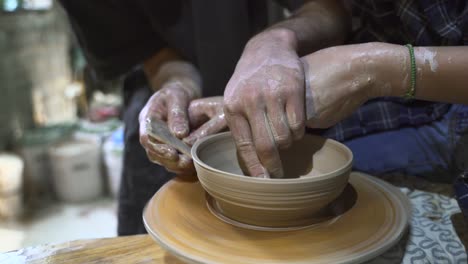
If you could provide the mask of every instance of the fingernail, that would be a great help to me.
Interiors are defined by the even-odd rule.
[[[176,136],[180,138],[183,137],[187,136],[188,132],[188,128],[184,125],[179,125],[174,127],[174,132]]]
[[[157,146],[153,146],[154,151],[158,153],[158,154],[162,156],[166,159],[171,160],[175,160],[177,156],[177,151],[174,149],[166,145],[155,145]]]

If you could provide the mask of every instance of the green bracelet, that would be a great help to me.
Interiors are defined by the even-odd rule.
[[[416,62],[414,53],[414,49],[412,45],[410,44],[408,44],[404,45],[408,48],[410,56],[411,70],[411,81],[410,86],[405,95],[405,99],[412,99],[415,97],[416,77],[417,71],[416,66]]]

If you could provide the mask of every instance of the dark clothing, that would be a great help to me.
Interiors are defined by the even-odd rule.
[[[441,46],[468,45],[468,0],[442,1],[410,0],[357,0],[352,2],[353,15],[359,17],[359,24],[352,35],[351,43],[361,43],[377,41],[398,44],[410,43],[416,46]],[[417,127],[442,119],[448,112],[451,106],[450,104],[423,102],[425,101],[408,101],[397,98],[381,98],[367,102],[351,116],[324,132],[324,136],[333,138],[342,141],[374,133],[406,127]],[[456,131],[465,132],[467,125],[465,119],[459,119]],[[468,115],[468,107],[458,107],[458,115]]]
[[[139,142],[138,114],[152,93],[139,66],[145,60],[162,48],[171,47],[197,66],[202,76],[204,96],[222,95],[225,87],[234,70],[235,66],[248,39],[266,27],[269,22],[273,22],[272,15],[283,14],[278,6],[267,0],[209,0],[199,1],[183,0],[163,1],[141,0],[129,1],[107,0],[92,1],[78,0],[60,0],[68,14],[73,28],[89,63],[100,78],[109,79],[125,74],[124,89],[125,104],[123,117],[125,125],[125,143],[124,166],[119,197],[118,224],[118,235],[127,235],[145,232],[142,221],[142,212],[146,203],[160,187],[174,176],[163,168],[150,162]],[[280,4],[291,9],[301,5],[301,0],[288,1],[284,0]]]
[[[341,141],[349,140],[354,138],[379,132],[397,129],[404,127],[415,127],[431,123],[442,118],[447,113],[450,108],[449,104],[434,103],[416,100],[408,101],[396,98],[379,98],[367,102],[351,115],[322,133],[323,136]]]
[[[266,0],[212,0],[198,1],[184,0],[162,1],[140,0],[130,1],[106,0],[94,1],[60,0],[68,14],[73,28],[84,51],[88,62],[101,78],[114,78],[127,73],[159,50],[164,47],[171,47],[198,67],[202,75],[204,96],[222,95],[224,88],[232,73],[245,44],[249,38],[266,27],[269,21],[267,7],[274,9],[278,7]],[[300,1],[281,1],[285,6],[292,7],[298,6]]]
[[[161,166],[151,163],[148,159],[145,151],[141,146],[139,142],[139,132],[138,117],[139,113],[153,92],[147,84],[145,74],[141,71],[137,71],[128,76],[124,82],[124,109],[123,120],[125,124],[125,141],[124,163],[119,195],[118,220],[118,235],[128,235],[145,233],[145,229],[142,222],[142,213],[145,205],[158,189],[175,175],[168,172]]]
[[[468,1],[464,0],[444,0],[440,1],[422,0],[356,0],[352,2],[354,16],[359,16],[362,24],[353,35],[353,42],[359,43],[375,41],[395,43],[402,44],[411,43],[416,46],[459,46],[468,44]]]

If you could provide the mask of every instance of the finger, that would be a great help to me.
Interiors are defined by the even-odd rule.
[[[194,170],[193,160],[189,157],[186,155],[181,154],[180,156],[179,154],[178,168],[183,171],[189,171]]]
[[[155,93],[149,100],[147,104],[147,108],[146,115],[145,119],[150,118],[156,118],[163,121],[167,121],[167,108],[165,104],[165,95],[160,93]]]
[[[230,114],[230,110],[225,110],[226,118],[228,123],[238,151],[238,155],[245,166],[249,175],[253,177],[265,178],[269,178],[268,171],[262,166],[255,150],[252,138],[251,131],[249,124],[243,116],[235,114]]]
[[[195,173],[195,170],[192,159],[189,157],[183,154],[179,155],[178,160],[175,164],[174,162],[164,164],[166,169],[169,171],[179,175],[179,174],[184,175]]]
[[[281,100],[276,103],[267,105],[267,115],[271,130],[274,140],[279,148],[286,148],[290,146],[292,142],[292,137],[285,111],[285,105]]]
[[[151,109],[149,113],[148,112],[148,117],[152,118],[156,118],[163,121],[167,122],[167,117],[168,115],[166,107],[164,104],[157,104],[159,105],[149,108]]]
[[[168,112],[168,126],[171,131],[175,136],[179,138],[183,138],[187,136],[189,132],[189,125],[187,111],[189,103],[189,99],[187,95],[183,92],[177,91],[173,91],[172,93],[168,94],[167,99],[166,105]]]
[[[140,118],[139,127],[139,140],[142,147],[146,150],[150,149],[151,148],[148,142],[149,142],[148,130],[148,124],[146,120]]]
[[[294,140],[300,139],[304,136],[305,130],[305,112],[304,99],[304,95],[299,94],[295,96],[290,97],[286,102],[286,111],[287,121]]]
[[[166,144],[162,144],[154,143],[150,140],[149,139],[148,144],[151,148],[149,150],[153,152],[160,157],[170,162],[170,161],[175,162],[178,160],[178,154],[177,150],[173,147]]]
[[[179,168],[179,155],[176,156],[176,160],[169,160],[162,156],[160,154],[150,150],[147,150],[147,155],[150,161],[163,167],[167,170],[167,171],[176,173],[183,172],[185,171],[181,168]]]
[[[153,163],[157,164],[161,166],[163,166],[163,159],[162,159],[155,153],[149,150],[145,149],[147,158]]]
[[[188,111],[190,126],[192,128],[196,128],[203,124],[209,120],[209,117],[206,115],[205,102],[199,99],[191,102],[189,106]]]
[[[204,124],[196,130],[189,135],[188,137],[183,140],[186,144],[192,145],[199,139],[204,137],[210,135],[217,133],[223,130],[227,127],[226,121],[224,117],[224,114],[219,114],[221,115],[216,116]]]
[[[256,149],[257,155],[261,163],[266,169],[273,178],[283,178],[283,171],[281,161],[279,154],[278,149],[273,137],[265,111],[255,110],[249,114],[249,123],[252,128],[252,132],[254,143]]]
[[[165,167],[168,171],[175,172],[183,172],[192,171],[194,168],[192,159],[186,155],[177,153],[174,156],[171,152],[171,157],[167,157],[167,153],[161,153],[151,150],[147,150],[147,154],[151,161],[161,165]]]
[[[168,158],[165,154],[162,154],[155,151],[151,149],[146,149],[146,153],[150,161],[156,163],[165,167],[169,164],[174,163],[175,165],[178,161],[178,157],[179,158],[178,154],[175,155],[175,158],[171,157]]]

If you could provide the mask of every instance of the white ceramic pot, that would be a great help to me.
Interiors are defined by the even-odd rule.
[[[101,167],[100,146],[96,144],[86,141],[75,141],[65,142],[50,149],[49,153],[53,172],[53,183],[56,194],[59,199],[68,202],[79,202],[88,201],[97,198],[103,194],[103,180],[100,167]]]
[[[0,193],[4,193],[19,192],[22,187],[23,179],[23,174],[24,164],[23,160],[19,157],[15,155],[11,154],[0,154]]]
[[[104,160],[106,167],[108,187],[112,196],[117,197],[119,190],[121,178],[123,167],[124,143],[123,134],[123,129],[119,129],[112,134],[106,141],[103,146],[103,150]]]
[[[23,175],[24,165],[23,160],[19,157],[15,155],[11,154],[0,154],[0,218],[4,218],[8,219],[20,217],[23,211],[22,195]]]

